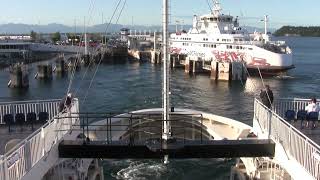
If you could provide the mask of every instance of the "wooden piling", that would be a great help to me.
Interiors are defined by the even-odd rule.
[[[65,72],[65,61],[62,59],[57,59],[56,61],[56,65],[55,72],[58,74],[65,74],[66,70]]]
[[[52,77],[52,65],[48,64],[42,64],[37,66],[38,68],[37,74],[36,78],[45,79],[51,79]]]
[[[240,62],[226,62],[212,61],[211,64],[211,73],[210,77],[212,80],[231,81],[245,81],[247,78],[245,70],[242,63]]]
[[[25,65],[21,64],[16,64],[9,68],[10,76],[10,80],[8,84],[8,87],[13,88],[28,88],[29,86],[28,72]]]
[[[211,70],[210,79],[214,80],[218,80],[218,62],[216,61],[211,61]]]

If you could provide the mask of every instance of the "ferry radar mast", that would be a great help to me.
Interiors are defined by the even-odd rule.
[[[222,11],[222,8],[221,8],[219,0],[213,0],[213,15],[215,16],[219,16],[221,11]]]

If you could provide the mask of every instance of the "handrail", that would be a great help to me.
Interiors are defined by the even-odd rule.
[[[276,142],[282,145],[287,154],[289,159],[293,159],[297,161],[308,173],[316,179],[319,179],[320,174],[320,170],[317,166],[320,164],[320,159],[315,156],[320,153],[320,146],[293,126],[287,122],[279,115],[276,112],[269,109],[260,102],[259,100],[255,99],[254,105],[255,109],[254,113],[254,117],[259,123],[262,130],[271,138]],[[274,109],[279,108],[277,103]],[[303,101],[302,99],[298,99],[299,101]]]
[[[27,112],[28,113],[33,112],[37,114],[40,112],[47,112],[49,116],[49,119],[53,118],[58,112],[58,106],[61,100],[59,99],[53,99],[51,100],[43,100],[23,101],[4,102],[0,102],[0,124],[4,124],[3,116],[6,114],[11,114],[14,116],[18,113],[23,113],[26,119]]]
[[[0,102],[0,105],[5,104],[25,104],[29,103],[42,102],[54,102],[62,100],[60,99],[51,99],[49,100],[34,100],[20,101],[14,101]]]
[[[75,125],[72,126],[72,130],[77,132],[81,132],[87,136],[83,136],[83,141],[87,141],[87,137],[91,141],[95,141],[95,139],[91,139],[90,134],[97,132],[101,133],[103,131],[106,135],[108,144],[112,144],[112,137],[110,140],[111,135],[120,132],[127,132],[126,135],[131,136],[139,132],[145,132],[144,128],[161,128],[160,124],[164,121],[161,112],[158,112],[153,114],[142,112],[144,113],[127,113],[114,116],[107,113],[99,113],[95,114],[91,113],[73,113],[69,118],[75,117],[80,119],[81,124]],[[171,113],[171,119],[165,121],[169,121],[176,124],[172,124],[175,130],[185,130],[190,128],[194,128],[199,134],[199,138],[202,144],[203,139],[209,138],[209,134],[202,129],[205,127],[202,114],[198,113],[181,113],[183,114],[175,113]],[[153,138],[157,138],[162,139],[161,131],[157,134],[157,130],[151,130],[148,132],[152,132]],[[180,133],[175,132],[171,134],[173,138],[181,138],[180,136],[186,137],[186,132]],[[106,121],[104,124],[92,124],[91,120],[96,120],[99,119]],[[134,144],[133,138],[128,140],[122,137],[119,141],[129,142],[131,145]],[[70,129],[62,129],[59,131],[67,131]],[[149,123],[155,123],[153,124],[147,124]]]
[[[69,118],[70,112],[75,113],[79,111],[79,107],[78,99],[73,99],[72,105],[69,112],[65,113],[61,113],[55,114],[53,118],[48,121],[47,123],[30,135],[24,140],[17,145],[3,156],[0,157],[0,180],[21,179],[25,175],[50,151],[53,146],[59,142],[68,131],[57,131],[63,129],[71,129],[72,124],[78,123],[78,119],[73,119]],[[60,116],[65,117],[62,122]],[[66,123],[67,120],[71,121],[70,124]]]

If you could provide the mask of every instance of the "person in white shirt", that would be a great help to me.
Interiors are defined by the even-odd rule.
[[[305,109],[307,112],[307,117],[311,112],[315,112],[319,113],[320,109],[319,104],[318,106],[316,98],[312,98],[311,101],[311,103],[306,106]],[[308,119],[306,127],[308,127],[309,121]],[[315,127],[315,121],[313,121],[313,127]]]

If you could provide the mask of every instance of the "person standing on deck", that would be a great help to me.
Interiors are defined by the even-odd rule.
[[[260,95],[261,100],[264,105],[270,109],[273,102],[273,98],[274,99],[272,90],[271,90],[269,85],[266,85],[265,88],[265,90],[261,90]]]
[[[66,97],[62,99],[59,105],[59,112],[62,112],[66,110],[70,110],[72,101],[72,94],[70,93],[68,93]]]
[[[305,109],[307,112],[307,122],[306,127],[308,127],[310,119],[309,115],[310,115],[311,112],[314,112],[319,113],[320,109],[319,104],[318,106],[316,98],[312,98],[311,101],[311,103],[306,106]],[[315,127],[315,120],[313,120],[313,127]]]

